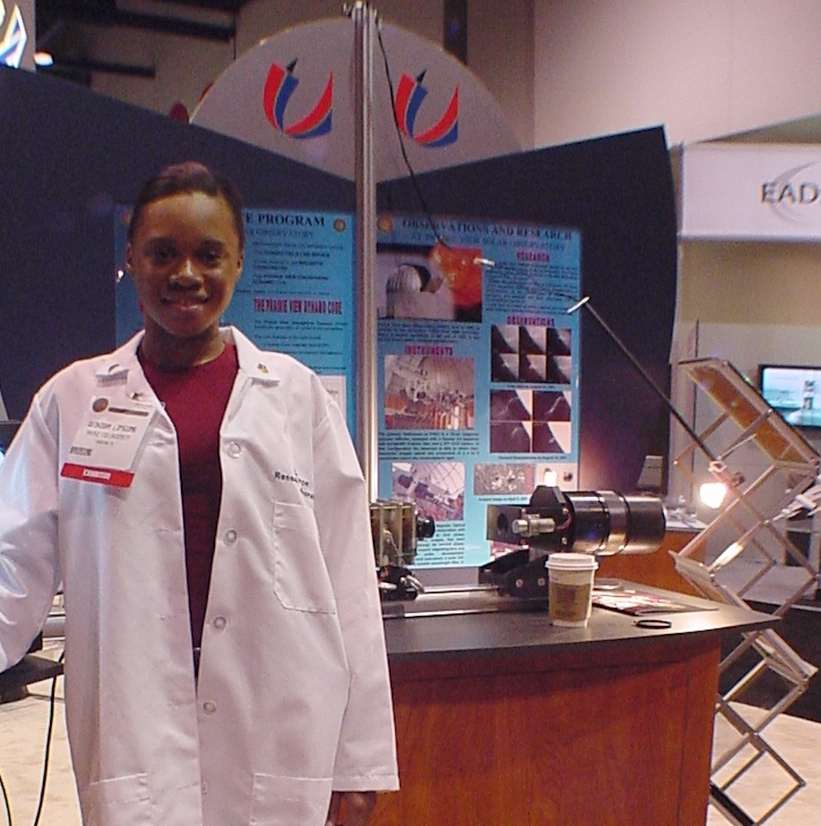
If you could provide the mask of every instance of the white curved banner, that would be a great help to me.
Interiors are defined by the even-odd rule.
[[[780,144],[705,143],[685,147],[683,151],[681,229],[681,237],[687,239],[765,240],[778,241],[818,241],[821,236],[821,147],[816,145]]]
[[[215,82],[193,114],[191,122],[348,179],[354,179],[354,23],[347,18],[320,20],[291,28],[267,38],[240,57]],[[422,172],[521,150],[512,129],[492,95],[465,66],[434,43],[396,26],[383,24],[382,36],[395,94],[395,113],[413,171]],[[383,58],[377,39],[374,49],[374,119],[375,173],[378,181],[406,176]]]

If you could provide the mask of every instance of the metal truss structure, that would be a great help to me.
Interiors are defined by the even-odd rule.
[[[747,608],[746,594],[785,560],[807,574],[773,613],[781,618],[809,589],[817,587],[819,571],[788,537],[784,519],[796,511],[795,503],[816,482],[821,466],[821,457],[800,434],[775,412],[741,373],[727,361],[711,358],[681,362],[680,367],[717,409],[717,417],[675,459],[675,466],[692,479],[692,453],[700,449],[710,458],[709,473],[727,485],[728,495],[717,517],[678,553],[671,552],[678,572],[709,599]],[[719,692],[715,713],[734,729],[735,741],[722,753],[713,756],[710,802],[734,825],[762,824],[806,783],[764,737],[765,728],[801,696],[818,669],[801,658],[772,628],[741,635],[741,641],[721,661],[719,673],[726,676],[730,667],[747,669],[732,686]],[[752,817],[731,798],[730,788],[764,756],[786,772],[788,785],[767,810]],[[776,675],[783,693],[771,709],[751,721],[736,704],[764,675]],[[753,555],[754,570],[735,592],[720,581],[718,574],[745,554]],[[703,563],[709,543],[722,542],[729,534],[735,537],[712,562]],[[744,478],[750,466],[755,466],[755,479]],[[757,461],[749,463],[751,450]]]

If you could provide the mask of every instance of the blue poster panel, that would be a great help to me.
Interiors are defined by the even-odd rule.
[[[485,537],[486,505],[526,501],[537,484],[546,483],[575,490],[578,464],[580,339],[577,316],[565,312],[579,298],[581,239],[578,230],[518,223],[389,213],[379,217],[377,255],[379,442],[379,496],[415,502],[421,512],[437,520],[436,536],[420,544],[416,567],[476,566],[510,547],[493,547]]]
[[[243,272],[223,321],[236,326],[261,348],[288,353],[316,371],[347,413],[348,428],[354,433],[355,311],[353,289],[353,216],[346,213],[284,210],[246,209],[244,213],[246,242]],[[142,324],[133,284],[126,276],[119,281],[116,295],[117,338],[120,343],[134,333]],[[116,260],[124,261],[127,208],[118,211],[116,241]]]

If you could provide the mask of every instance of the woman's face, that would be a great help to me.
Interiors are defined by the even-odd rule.
[[[224,198],[199,192],[177,194],[146,204],[127,248],[127,266],[134,280],[143,313],[147,337],[189,339],[218,334],[219,319],[229,304],[242,267],[242,253],[231,209]]]

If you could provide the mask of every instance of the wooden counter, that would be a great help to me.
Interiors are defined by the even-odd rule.
[[[711,741],[721,634],[773,624],[771,616],[687,598],[695,607],[716,608],[666,616],[673,625],[664,631],[637,628],[632,617],[596,608],[586,629],[555,628],[541,612],[483,614],[393,619],[385,622],[394,699],[402,791],[379,798],[371,826],[686,826],[703,826],[706,817]]]

